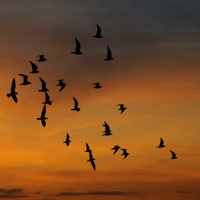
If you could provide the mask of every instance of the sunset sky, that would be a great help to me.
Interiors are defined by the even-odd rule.
[[[0,199],[55,200],[91,200],[95,199],[116,200],[161,200],[178,200],[199,199],[200,193],[200,37],[200,2],[196,0],[187,1],[183,0],[100,0],[16,0],[0,0],[0,59],[1,63],[0,106]],[[37,119],[41,114],[45,99],[45,94],[37,91],[42,88],[39,77],[45,80],[52,105],[46,105],[46,128]],[[16,81],[17,103],[6,96],[10,91],[13,77]],[[95,172],[90,163],[86,162],[89,158],[86,148],[86,141],[92,150],[96,165]],[[128,150],[129,156],[124,160],[121,149],[114,156],[112,149],[116,145]],[[102,136],[104,121],[108,123],[113,135],[109,136]],[[81,44],[82,55],[71,54],[75,49],[75,37]],[[27,74],[32,85],[22,86],[23,78],[17,74]],[[96,33],[96,23],[101,27],[103,38],[99,39],[93,37]],[[40,73],[36,74],[28,73],[32,70],[29,60],[36,64]],[[77,99],[81,110],[77,112],[71,110],[74,106],[73,96]],[[105,61],[108,45],[115,60]],[[61,78],[68,85],[59,93],[60,87],[56,86]],[[36,55],[44,54],[47,61],[38,63]],[[68,147],[64,143],[67,132],[72,142]],[[156,148],[160,142],[160,137],[165,141],[166,148]],[[123,104],[127,108],[121,115],[117,104]],[[100,82],[103,88],[97,89],[93,88],[95,82]],[[171,159],[170,149],[177,154],[178,159]]]

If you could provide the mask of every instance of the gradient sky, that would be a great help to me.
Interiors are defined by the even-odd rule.
[[[197,200],[200,195],[200,82],[200,16],[199,12],[200,2],[196,0],[169,0],[165,1],[155,0],[103,0],[99,1],[95,0],[34,0],[0,0],[0,58],[1,62],[0,107],[0,159],[0,199],[55,200],[73,199],[75,200],[110,199],[166,200],[170,199],[183,200]],[[37,90],[41,88],[40,76],[47,82],[48,93],[53,103],[47,106],[46,116],[48,118],[46,128],[37,119],[41,114],[45,95]],[[88,154],[84,153],[86,142],[91,146],[96,165],[95,172],[88,161]],[[18,100],[17,104],[5,94],[10,92],[12,78],[16,78],[16,88]],[[131,153],[124,161],[120,151],[113,156],[111,148],[117,144]],[[107,137],[102,137],[104,120],[108,123],[114,135]],[[70,53],[75,49],[75,37],[80,41],[83,54],[78,56]],[[27,86],[21,86],[22,78],[18,74],[27,74],[32,84]],[[107,46],[112,50],[114,60],[107,62],[102,61],[106,58]],[[36,74],[30,74],[31,68],[30,61],[38,65],[40,73]],[[71,111],[74,105],[72,96],[77,99],[81,108],[80,112]],[[97,39],[91,36],[96,35],[96,23],[101,27],[103,38]],[[63,79],[68,84],[63,91],[59,92],[58,79]],[[46,62],[38,63],[36,55],[45,54]],[[72,141],[68,147],[63,143],[68,132]],[[128,108],[120,115],[117,104],[123,104]],[[161,136],[165,142],[166,148],[157,149]],[[93,82],[100,82],[103,87],[97,90],[93,88]],[[177,155],[178,159],[172,161],[170,150],[174,151]]]

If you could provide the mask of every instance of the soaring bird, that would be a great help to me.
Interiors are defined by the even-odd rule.
[[[164,142],[162,138],[160,138],[160,143],[158,147],[157,145],[157,148],[161,148],[165,147]]]
[[[49,91],[46,87],[46,83],[43,79],[39,77],[40,81],[41,79],[42,85],[42,89],[37,91],[41,92]]]
[[[120,149],[123,150],[123,154],[120,155],[124,155],[124,159],[130,154],[126,152],[128,150],[126,149]]]
[[[96,24],[97,28],[97,31],[95,36],[93,36],[91,37],[102,38],[101,33],[101,28],[97,25],[99,24]]]
[[[90,148],[88,144],[86,142],[86,151],[83,152],[87,152],[91,153],[93,151],[91,150],[90,149]]]
[[[30,61],[29,61],[31,64],[32,68],[32,72],[29,73],[38,73],[40,72],[36,69],[38,69],[37,65]]]
[[[113,60],[115,58],[112,58],[112,53],[109,47],[107,45],[107,58],[103,60],[106,61]]]
[[[45,90],[45,102],[42,103],[45,104],[51,105],[52,103],[52,101],[50,101],[50,98],[47,92]]]
[[[44,105],[43,108],[41,115],[41,117],[39,118],[37,118],[37,120],[41,120],[43,127],[47,126],[46,125],[46,121],[44,120],[49,119],[45,117],[46,111],[46,105]]]
[[[100,83],[92,83],[96,85],[92,88],[101,88],[103,86],[100,86]]]
[[[28,85],[32,83],[29,81],[28,80],[28,76],[23,74],[17,74],[23,77],[23,83],[19,84],[22,85]]]
[[[120,112],[121,115],[125,110],[126,109],[128,108],[124,107],[124,104],[119,104],[116,106],[120,106],[121,107],[117,110],[121,110],[121,114]]]
[[[113,154],[114,155],[121,147],[119,145],[115,145],[111,150],[115,150]]]
[[[64,144],[65,142],[68,147],[70,143],[71,142],[69,134],[67,132],[66,141],[63,142]]]
[[[89,153],[89,160],[86,161],[89,162],[90,161],[93,168],[95,171],[95,165],[94,161],[95,159],[93,157],[92,153]]]
[[[48,59],[44,58],[44,55],[39,55],[35,57],[39,57],[40,58],[36,61],[40,62],[43,62],[47,60]]]
[[[11,93],[7,94],[8,99],[11,95],[13,99],[17,104],[18,100],[16,96],[16,94],[17,94],[19,93],[15,92],[16,85],[15,80],[15,78],[13,78],[11,86]]]
[[[58,80],[59,82],[59,84],[55,86],[61,86],[60,90],[59,91],[59,92],[63,90],[65,88],[66,84],[67,83],[63,83],[63,79]]]
[[[172,151],[170,149],[170,151],[172,154],[172,158],[170,159],[177,159],[176,154]]]
[[[106,122],[104,121],[105,124],[101,126],[105,126],[105,131],[102,132],[106,133],[101,135],[103,136],[107,136],[112,135],[110,128]]]
[[[76,43],[76,47],[75,52],[70,52],[73,54],[74,54],[78,55],[83,54],[80,50],[81,46],[79,41],[75,38]]]
[[[76,110],[77,112],[81,109],[79,108],[78,107],[78,102],[73,96],[74,102],[74,108],[70,110]]]

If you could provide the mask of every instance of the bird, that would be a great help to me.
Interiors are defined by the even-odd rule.
[[[36,61],[40,62],[43,62],[47,60],[48,59],[44,58],[44,55],[39,55],[35,57],[39,57],[40,58]]]
[[[63,79],[58,80],[59,82],[59,84],[55,86],[61,86],[60,90],[59,91],[59,92],[63,90],[65,88],[66,84],[67,83],[63,83]]]
[[[65,142],[68,147],[70,143],[71,142],[69,134],[67,132],[66,141],[63,142],[64,144]]]
[[[109,47],[107,45],[107,58],[103,60],[106,61],[113,60],[115,58],[112,58],[112,53]]]
[[[90,150],[89,146],[86,142],[86,151],[83,152],[87,152],[91,153],[93,151],[91,150]]]
[[[93,157],[92,153],[89,153],[89,160],[87,160],[87,162],[91,162],[91,164],[94,170],[96,169],[94,161],[95,159]]]
[[[97,25],[99,24],[96,24],[97,28],[97,31],[95,36],[91,36],[94,37],[99,38],[103,38],[101,35],[101,28]]]
[[[165,147],[164,142],[162,138],[160,138],[160,143],[158,147],[157,145],[157,148],[161,148]]]
[[[111,150],[115,150],[113,154],[114,155],[121,147],[119,145],[115,145]]]
[[[100,83],[92,83],[96,85],[92,88],[101,88],[103,86],[100,86]]]
[[[45,90],[45,102],[42,103],[45,104],[51,105],[52,103],[52,101],[50,101],[50,98],[47,92]]]
[[[78,102],[73,96],[74,102],[74,108],[70,110],[73,110],[71,111],[76,110],[77,112],[81,109],[79,108],[78,107]]]
[[[172,158],[170,159],[177,159],[176,154],[172,151],[170,149],[170,151],[172,154]]]
[[[42,85],[42,89],[37,91],[41,92],[49,91],[46,87],[46,83],[43,79],[39,77],[40,81],[41,79]]]
[[[46,121],[44,120],[49,119],[45,117],[46,111],[46,105],[44,105],[43,108],[41,115],[41,117],[39,118],[37,118],[37,120],[41,120],[43,127],[47,126],[46,125]]]
[[[30,61],[29,62],[31,63],[32,67],[32,72],[29,73],[38,73],[40,72],[36,69],[38,69],[37,65]]]
[[[101,126],[105,126],[105,131],[102,131],[106,133],[101,135],[103,136],[107,136],[112,135],[110,128],[106,122],[104,121],[105,124]]]
[[[120,155],[124,155],[124,159],[130,154],[126,152],[128,150],[126,149],[120,149],[123,150],[123,154]]]
[[[121,115],[125,110],[126,109],[128,108],[124,107],[124,104],[119,104],[116,106],[120,106],[121,107],[117,110],[121,110],[121,114],[120,112]]]
[[[8,93],[7,95],[8,99],[11,95],[13,99],[17,104],[18,100],[16,96],[16,94],[19,94],[15,91],[16,85],[15,78],[13,78],[11,86],[11,93]]]
[[[28,76],[23,74],[17,74],[23,77],[23,83],[19,84],[22,85],[28,85],[32,83],[29,81],[28,80]]]
[[[73,54],[74,54],[78,55],[83,54],[80,50],[81,46],[79,41],[75,38],[76,43],[76,47],[75,52],[70,52]]]

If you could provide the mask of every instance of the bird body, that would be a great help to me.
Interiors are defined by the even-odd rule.
[[[71,111],[76,110],[77,112],[81,109],[79,108],[78,107],[78,102],[73,96],[74,102],[74,108],[70,110],[73,110]]]
[[[19,93],[15,92],[16,85],[15,78],[12,80],[11,89],[11,93],[8,93],[7,96],[8,98],[12,96],[13,99],[17,104],[18,100],[16,96],[16,94],[17,94]]]
[[[72,52],[70,53],[74,54],[78,55],[83,54],[80,49],[81,47],[80,42],[75,38],[76,43],[76,47],[75,52]]]
[[[36,61],[40,62],[43,62],[47,60],[48,59],[44,58],[44,55],[39,55],[35,57],[39,57],[40,58]]]
[[[40,81],[41,79],[42,85],[42,89],[37,91],[41,92],[49,91],[46,87],[46,83],[43,79],[39,77]]]
[[[115,150],[113,154],[114,155],[121,147],[119,145],[115,145],[111,150]]]
[[[161,148],[165,147],[164,142],[162,138],[160,138],[160,143],[158,147],[157,145],[157,148]]]
[[[59,82],[59,84],[55,86],[61,86],[60,90],[59,91],[59,92],[63,90],[65,88],[66,84],[67,83],[63,83],[63,79],[58,80]]]
[[[46,125],[46,121],[44,120],[49,119],[45,117],[46,111],[46,105],[44,105],[43,108],[41,115],[41,117],[39,118],[37,118],[37,120],[41,120],[43,127],[47,126]]]
[[[70,143],[71,142],[69,134],[67,132],[66,141],[63,142],[64,144],[65,142],[68,147]]]
[[[52,101],[50,101],[50,98],[47,92],[45,90],[45,102],[42,103],[45,104],[51,105],[52,103]]]
[[[103,60],[106,61],[113,60],[115,58],[112,57],[112,53],[109,47],[107,45],[107,58]]]
[[[120,155],[124,155],[124,160],[129,154],[128,152],[127,154],[127,149],[120,149],[123,150],[123,154]]]
[[[119,104],[116,106],[120,106],[121,107],[117,110],[121,110],[121,114],[120,112],[121,115],[125,110],[126,109],[128,108],[124,107],[124,104]]]
[[[91,36],[94,37],[99,38],[103,38],[101,35],[101,28],[97,25],[99,24],[96,24],[97,28],[97,31],[95,36]]]
[[[40,72],[36,69],[38,69],[37,65],[33,63],[30,61],[29,61],[31,64],[32,68],[32,72],[29,73],[38,73]]]
[[[170,151],[172,154],[172,158],[170,159],[177,159],[176,154],[172,151],[170,149]]]
[[[101,135],[103,136],[107,136],[112,135],[110,128],[106,122],[104,121],[105,124],[101,126],[105,126],[105,131],[102,132],[106,133]]]
[[[17,74],[23,77],[23,83],[19,84],[22,85],[28,85],[32,83],[29,81],[28,80],[28,76],[23,74]]]
[[[92,83],[96,85],[92,88],[101,88],[103,86],[100,86],[100,83]]]

